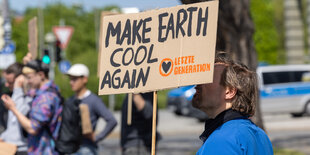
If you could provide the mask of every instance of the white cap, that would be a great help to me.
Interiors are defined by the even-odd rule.
[[[83,64],[73,64],[75,65],[71,66],[67,73],[67,75],[76,76],[83,76],[88,77],[89,75],[89,70],[87,66]]]

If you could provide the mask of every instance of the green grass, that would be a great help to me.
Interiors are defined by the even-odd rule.
[[[274,154],[277,155],[305,155],[305,154],[300,152],[288,149],[274,149]]]
[[[305,155],[305,154],[300,152],[288,149],[276,149],[278,148],[274,149],[274,155]],[[192,155],[195,155],[196,153],[197,152],[193,152]]]

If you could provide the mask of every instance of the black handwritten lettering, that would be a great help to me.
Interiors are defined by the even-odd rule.
[[[105,85],[108,85],[109,88],[111,88],[111,85],[114,89],[118,89],[126,87],[126,84],[128,89],[138,88],[141,84],[142,82],[142,86],[145,86],[147,82],[149,75],[150,70],[150,66],[148,67],[147,68],[145,72],[142,67],[141,69],[140,67],[139,73],[137,79],[136,77],[137,73],[136,69],[133,69],[131,75],[130,70],[126,70],[126,71],[123,77],[121,77],[120,78],[119,73],[121,73],[121,69],[119,69],[115,70],[111,78],[111,75],[109,71],[107,71],[101,83],[100,89],[104,89]]]
[[[111,88],[111,76],[109,71],[108,70],[105,74],[105,75],[101,83],[101,84],[100,88],[103,89],[106,83],[107,85],[108,83],[108,87]]]
[[[166,12],[158,15],[159,20],[158,31],[159,32],[158,35],[158,42],[164,42],[166,39],[166,37],[162,37],[163,32],[162,32],[165,28],[166,30],[166,25],[163,26],[163,21],[162,21],[164,17],[168,16],[168,13]]]
[[[149,43],[150,42],[150,38],[146,38],[146,33],[150,32],[151,31],[151,27],[146,28],[148,27],[146,27],[147,22],[149,22],[153,20],[151,19],[153,18],[149,17],[145,19],[144,20],[143,24],[142,37],[142,42],[145,43]]]
[[[105,47],[108,47],[109,43],[110,34],[113,36],[117,35],[117,41],[118,43],[120,39],[121,27],[121,22],[119,21],[116,26],[115,28],[114,28],[112,23],[110,22],[109,22],[107,30],[105,43]]]
[[[176,30],[176,38],[178,38],[179,32],[180,30],[183,37],[185,34],[185,32],[183,28],[183,25],[187,19],[187,14],[186,10],[182,9],[180,9],[177,14]],[[179,18],[181,18],[181,14],[182,12],[183,16],[182,20]]]
[[[152,54],[153,54],[154,43],[153,45],[152,43],[150,47],[149,48],[149,52],[147,47],[143,45],[139,46],[137,50],[136,51],[131,47],[126,48],[124,52],[123,53],[123,48],[118,48],[112,52],[110,59],[110,64],[114,67],[119,67],[122,65],[127,66],[131,64],[133,61],[136,66],[137,66],[143,63],[147,57],[147,62],[148,64],[153,63],[158,61],[158,58],[153,58]],[[122,56],[121,54],[122,59],[121,63],[119,62],[115,62],[118,60],[116,55],[120,56],[119,55],[118,52],[122,52]]]
[[[154,45],[153,43],[150,47],[148,56],[147,63],[150,63],[148,64],[153,63],[158,61],[158,58],[155,58],[151,59]]]
[[[140,43],[149,43],[151,38],[147,36],[147,33],[151,32],[151,28],[149,22],[153,21],[152,20],[152,17],[148,17],[148,18],[130,21],[132,20],[128,19],[126,21],[123,25],[121,21],[117,22],[116,26],[111,22],[109,22],[107,30],[105,43],[105,47],[108,47],[110,42],[110,38],[116,36],[116,44],[121,45],[122,45],[126,38],[127,40],[127,45],[131,44],[134,45],[137,41]],[[140,30],[142,26],[142,31],[140,35]]]
[[[205,11],[205,17],[202,17],[202,8],[199,9],[198,14],[197,27],[196,36],[199,36],[200,35],[201,25],[202,21],[204,23],[203,30],[203,36],[206,36],[207,29],[208,17],[208,6]]]
[[[144,75],[143,69],[141,68],[138,76],[136,84],[136,88],[138,88],[141,80],[142,80],[142,84],[144,87],[146,83],[148,78],[150,67],[150,65],[147,69],[146,73]]]
[[[141,36],[139,32],[141,25],[142,27],[143,20],[139,20],[139,22],[136,21],[138,20],[134,20],[133,25],[132,41],[132,45],[134,45],[136,41],[136,37],[138,40],[138,42],[141,42]]]
[[[113,67],[118,67],[121,65],[117,63],[114,61],[114,55],[118,52],[123,51],[123,48],[119,48],[115,50],[114,50],[112,54],[111,53],[110,62]]]
[[[131,87],[131,89],[135,87],[136,73],[136,69],[133,69],[132,77],[131,84],[130,89]]]
[[[172,39],[174,39],[174,17],[172,13],[171,12],[170,17],[168,23],[166,34],[165,40],[168,38],[170,30],[172,33]]]
[[[131,89],[130,84],[129,71],[127,70],[124,77],[121,87],[121,89],[122,87],[123,89],[126,82],[128,86],[128,89]]]
[[[134,56],[134,50],[130,47],[131,48],[127,48],[124,53],[122,58],[122,62],[124,66],[128,66],[132,61]],[[130,52],[131,50],[131,57],[130,59],[126,64],[125,60],[126,56],[129,50]]]
[[[192,32],[192,20],[193,12],[196,11],[197,11],[197,7],[191,7],[186,10],[189,12],[188,27],[188,31],[187,36],[191,36]]]
[[[131,42],[131,26],[130,19],[127,19],[125,25],[124,31],[123,31],[121,39],[119,43],[118,44],[122,45],[125,38],[127,38],[127,44],[128,46]]]
[[[136,54],[135,55],[134,64],[137,66],[141,64],[145,59],[147,54],[147,48],[146,47],[142,45],[143,46],[140,46],[137,50]],[[143,50],[144,51],[144,55],[141,61],[139,63],[137,59],[138,59],[139,51],[140,51]]]
[[[118,69],[113,73],[112,78],[112,85],[114,89],[119,89],[120,85],[120,79],[121,81],[120,77],[115,77],[117,73],[122,72],[120,71],[122,70]],[[116,85],[115,82],[115,81],[117,81]]]

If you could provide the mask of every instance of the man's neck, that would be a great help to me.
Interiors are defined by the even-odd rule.
[[[230,103],[226,103],[225,106],[219,107],[215,109],[209,109],[204,112],[207,113],[208,117],[213,119],[222,112],[226,110],[231,108],[232,106],[232,104]]]
[[[219,108],[217,109],[212,109],[211,111],[211,109],[206,112],[208,116],[208,117],[213,119],[219,114],[226,109]]]
[[[48,82],[50,81],[48,79],[44,79],[40,84],[39,88],[40,88]]]
[[[85,88],[84,86],[83,88],[77,91],[76,94],[77,98],[82,98],[86,92],[87,90],[86,86]]]

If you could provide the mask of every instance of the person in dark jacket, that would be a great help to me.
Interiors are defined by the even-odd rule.
[[[3,104],[3,102],[0,98],[0,134],[5,131],[5,130],[7,127],[8,111]],[[0,77],[0,96],[2,96],[2,94],[5,94],[4,89],[4,84],[5,82],[4,78]]]
[[[69,100],[80,99],[82,104],[86,104],[88,107],[93,131],[95,131],[96,126],[99,118],[103,118],[106,122],[105,128],[101,132],[96,135],[94,133],[85,136],[80,147],[80,148],[76,154],[79,155],[94,155],[98,154],[97,149],[97,143],[105,138],[110,134],[117,124],[117,122],[112,113],[107,109],[105,105],[99,97],[90,91],[87,87],[89,72],[88,67],[83,64],[75,64],[68,70],[67,75],[69,76],[71,88],[75,93]]]
[[[148,155],[151,153],[152,135],[152,131],[153,97],[153,93],[143,93],[139,94],[133,94],[132,101],[132,123],[128,126],[127,119],[128,96],[124,99],[122,108],[121,127],[121,144],[123,155]],[[156,132],[156,139],[157,141],[161,139],[160,133]]]
[[[227,54],[222,52],[218,52],[215,59],[213,83],[203,84],[195,86],[196,92],[192,100],[193,106],[203,111],[211,118],[205,122],[205,131],[201,134],[200,138],[204,143],[198,151],[196,155],[217,154],[245,154],[250,155],[254,154],[261,155],[269,155],[273,154],[272,144],[265,132],[253,123],[250,119],[254,114],[257,103],[258,94],[257,81],[257,76],[255,72],[251,71],[243,64],[234,62],[226,56]]]

